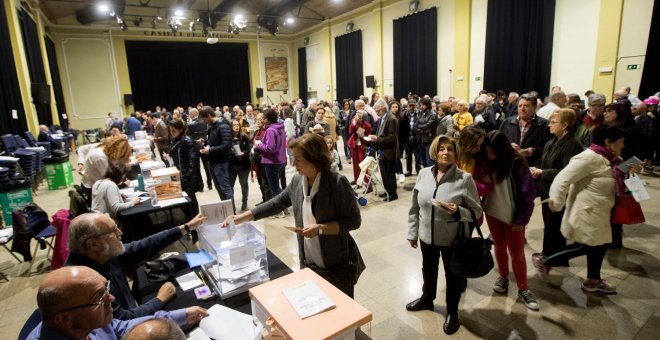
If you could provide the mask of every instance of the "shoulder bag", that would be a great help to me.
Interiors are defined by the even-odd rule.
[[[470,230],[474,224],[478,234],[478,238],[472,238],[466,234],[464,225],[459,228],[458,236],[453,244],[453,256],[451,260],[451,268],[454,273],[465,278],[477,278],[485,276],[488,272],[494,268],[494,263],[491,251],[492,241],[484,238],[480,228],[476,223],[470,223]]]

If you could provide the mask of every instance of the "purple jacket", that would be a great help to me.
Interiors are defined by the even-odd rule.
[[[261,162],[264,164],[286,164],[286,135],[283,122],[278,122],[268,125],[266,128],[265,134],[262,140],[262,143],[256,146],[262,153]]]
[[[534,201],[536,193],[534,182],[528,167],[525,163],[519,161],[515,161],[512,167],[511,180],[515,204],[512,224],[516,224],[524,226],[528,224],[534,209]]]

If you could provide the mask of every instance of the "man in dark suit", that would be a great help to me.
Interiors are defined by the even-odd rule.
[[[379,121],[376,135],[370,136],[372,142],[379,151],[379,163],[381,175],[386,192],[386,194],[381,195],[387,201],[392,201],[398,198],[396,191],[397,188],[395,170],[396,172],[396,162],[398,159],[398,130],[399,126],[397,118],[393,114],[388,111],[388,106],[384,99],[379,99],[374,105],[374,109],[379,117]]]

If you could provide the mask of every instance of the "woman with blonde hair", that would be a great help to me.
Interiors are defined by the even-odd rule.
[[[92,187],[96,181],[103,178],[107,172],[109,161],[119,161],[123,163],[128,163],[132,152],[132,148],[129,144],[125,136],[115,136],[103,140],[91,150],[85,154],[84,151],[78,154],[86,156],[79,158],[79,169],[82,174],[82,187],[91,199],[92,191]]]

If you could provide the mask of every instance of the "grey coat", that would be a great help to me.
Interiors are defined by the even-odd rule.
[[[412,205],[409,211],[407,240],[420,240],[425,243],[440,246],[451,246],[456,237],[461,224],[473,221],[472,216],[479,217],[482,211],[475,183],[470,175],[458,169],[456,165],[451,166],[438,184],[435,180],[437,165],[430,167],[423,168],[419,173],[416,184],[413,190]],[[430,201],[434,198],[446,202],[456,203],[459,207],[458,213],[452,215],[440,208],[434,207]],[[433,224],[431,220],[432,210],[434,215]]]
[[[349,231],[359,229],[361,222],[360,211],[353,191],[346,177],[337,173],[329,172],[323,172],[320,180],[314,213],[317,223],[323,223],[335,221],[339,224],[340,230],[339,235],[319,235],[324,264],[328,269],[340,265],[348,264],[350,239]],[[253,209],[252,213],[255,220],[267,217],[276,214],[286,208],[293,207],[295,227],[303,228],[302,209],[304,198],[302,183],[303,177],[295,174],[289,185],[277,196]],[[301,267],[305,267],[305,259],[302,235],[298,234],[298,244]]]

